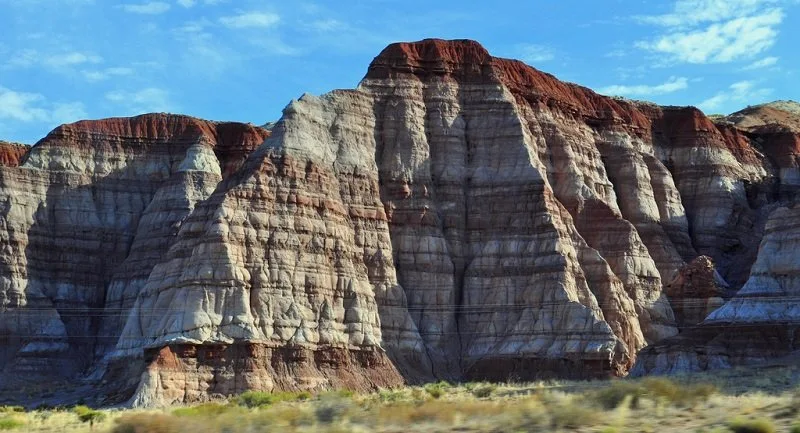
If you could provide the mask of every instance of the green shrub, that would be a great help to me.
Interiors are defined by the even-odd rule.
[[[600,421],[600,414],[595,410],[588,406],[576,401],[562,401],[552,405],[548,405],[548,409],[551,419],[551,427],[558,429],[562,428],[575,429],[585,426],[594,425]]]
[[[717,392],[716,386],[709,384],[679,384],[669,379],[661,377],[652,377],[637,382],[623,380],[615,381],[609,386],[594,393],[594,398],[604,409],[613,409],[619,406],[626,398],[630,398],[630,404],[631,408],[637,408],[641,399],[646,398],[656,401],[665,401],[676,406],[691,406],[699,402],[708,400],[710,396]]]
[[[496,386],[491,384],[484,384],[478,386],[471,390],[471,393],[477,398],[486,398],[490,396],[495,392]]]
[[[179,408],[172,411],[172,414],[178,416],[207,416],[212,417],[217,416],[231,409],[231,406],[217,403],[206,403],[199,405]]]
[[[23,413],[25,412],[25,408],[21,406],[0,406],[0,413]]]
[[[643,396],[644,390],[639,385],[631,382],[621,380],[613,382],[610,386],[594,392],[594,400],[600,404],[605,409],[613,409],[619,406],[626,398],[630,397],[631,401],[631,406],[635,408],[638,407],[639,399]]]
[[[379,391],[378,396],[378,400],[384,403],[391,403],[401,401],[405,399],[405,393],[401,390],[396,390],[388,389]]]
[[[95,423],[100,422],[105,419],[106,415],[102,411],[95,410],[83,405],[73,407],[73,411],[78,417],[81,422],[85,423],[89,423],[91,429],[93,429]]]
[[[296,392],[285,392],[271,393],[256,391],[248,391],[241,394],[234,400],[238,405],[250,408],[256,408],[269,406],[276,403],[286,401],[303,401],[311,399],[311,395],[308,391]],[[345,391],[350,393],[351,396],[353,392]]]
[[[24,420],[18,418],[13,416],[2,416],[0,419],[0,430],[13,430],[21,427],[25,425]]]
[[[790,428],[789,432],[792,433],[800,433],[800,424],[795,424]]]
[[[432,397],[435,399],[441,398],[451,386],[448,382],[444,381],[439,381],[441,382],[426,384],[424,387],[425,391]]]
[[[257,391],[248,391],[241,394],[236,398],[235,402],[241,406],[244,406],[250,408],[257,408],[271,405],[279,401],[276,395],[269,393]]]
[[[759,419],[735,419],[728,424],[728,428],[735,433],[775,433],[776,429],[772,422],[764,418]]]

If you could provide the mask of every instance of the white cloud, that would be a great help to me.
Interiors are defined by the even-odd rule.
[[[267,28],[273,26],[279,22],[280,18],[277,14],[265,12],[248,12],[233,16],[222,17],[219,19],[220,23],[227,27],[236,29],[249,28]]]
[[[168,11],[171,7],[169,3],[155,1],[157,2],[151,2],[139,4],[130,4],[122,5],[123,10],[127,12],[139,14],[147,14],[154,15],[161,14]]]
[[[648,16],[635,17],[641,22],[668,27],[690,27],[705,23],[721,22],[736,18],[758,14],[765,8],[787,2],[784,0],[676,0],[672,12],[664,15]]]
[[[772,47],[778,36],[778,28],[785,16],[781,5],[791,0],[676,0],[672,13],[656,16],[638,17],[640,22],[663,27],[661,35],[652,40],[640,41],[636,43],[636,47],[667,56],[669,61],[673,61],[697,64],[714,63],[725,63],[754,57]]]
[[[553,50],[550,48],[542,45],[534,44],[521,44],[517,46],[517,54],[520,59],[527,63],[540,63],[552,60],[555,56]]]
[[[115,76],[125,76],[133,74],[133,69],[124,67],[114,67],[98,70],[85,70],[81,72],[87,80],[87,81],[94,82],[105,80]]]
[[[167,91],[155,87],[152,87],[133,92],[125,91],[113,91],[105,94],[106,100],[125,107],[129,114],[140,114],[152,112],[168,112],[176,109],[171,102]]]
[[[177,3],[183,7],[186,8],[190,8],[194,6],[196,2],[195,0],[177,0]]]
[[[739,106],[747,104],[751,104],[758,103],[772,93],[772,89],[764,88],[757,88],[753,81],[740,81],[729,86],[729,88],[699,103],[698,107],[707,112],[710,111],[727,108],[731,110],[741,107],[730,107],[735,104]]]
[[[598,93],[619,96],[650,96],[671,93],[688,88],[688,79],[684,77],[670,77],[666,82],[655,85],[613,85],[598,89]]]
[[[61,68],[90,63],[91,64],[101,63],[103,61],[102,57],[96,55],[79,52],[69,52],[67,53],[59,54],[46,57],[42,60],[44,65],[54,68]]]
[[[764,68],[768,67],[773,66],[778,63],[779,57],[770,56],[754,62],[743,69],[747,70],[751,70]]]
[[[36,93],[19,92],[0,86],[0,119],[18,122],[35,122],[68,123],[87,117],[83,104],[78,102],[72,103],[48,103],[43,95]]]

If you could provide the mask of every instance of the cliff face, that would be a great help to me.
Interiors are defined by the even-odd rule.
[[[784,278],[764,256],[769,234],[786,224],[767,222],[769,212],[794,200],[796,137],[790,130],[751,130],[731,122],[715,124],[696,109],[655,106],[605,97],[512,60],[494,58],[476,42],[430,40],[388,46],[373,62],[359,88],[303,97],[289,104],[271,132],[248,125],[213,123],[181,116],[157,115],[79,123],[60,127],[31,149],[22,167],[0,169],[1,331],[3,381],[8,385],[23,372],[27,381],[83,378],[99,387],[98,398],[144,405],[195,401],[251,389],[375,388],[431,379],[527,379],[550,376],[595,377],[627,374],[643,348],[679,339],[740,287],[754,278]],[[736,297],[710,317],[761,310],[738,304]],[[674,361],[647,349],[639,366]]]
[[[733,287],[739,289],[731,299],[705,317],[703,321],[675,337],[658,342],[640,353],[634,374],[659,374],[728,367],[734,365],[763,361],[789,354],[799,348],[794,335],[798,327],[797,276],[800,271],[800,258],[797,253],[799,231],[797,202],[800,197],[798,172],[800,149],[800,104],[784,101],[752,107],[717,120],[718,129],[744,143],[750,143],[768,176],[758,184],[745,183],[745,190],[751,209],[744,212],[753,223],[753,233],[748,237],[753,240],[760,238],[760,246],[741,256],[755,259],[747,261],[747,280]],[[695,278],[696,272],[692,272],[691,281],[692,291],[719,291],[720,285],[716,278]],[[686,278],[676,281],[679,287],[687,287]],[[693,309],[701,308],[704,303],[692,302]]]
[[[1,385],[8,387],[73,377],[95,365],[96,355],[116,346],[124,319],[150,272],[172,242],[182,222],[198,202],[208,197],[222,178],[223,170],[234,171],[242,164],[245,155],[261,143],[267,132],[244,124],[220,124],[174,115],[148,115],[132,118],[80,122],[59,127],[33,147],[20,167],[0,167],[0,214],[3,250],[0,262],[0,333],[3,337],[0,355]]]

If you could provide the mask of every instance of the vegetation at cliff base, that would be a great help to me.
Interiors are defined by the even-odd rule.
[[[184,406],[146,410],[99,409],[80,406],[69,408],[27,411],[20,407],[0,407],[0,430],[16,432],[192,433],[319,432],[491,432],[568,431],[617,433],[628,432],[768,433],[781,431],[800,432],[800,367],[791,366],[766,370],[738,369],[673,378],[659,377],[582,382],[568,381],[505,384],[483,383],[439,383],[359,394],[344,390],[315,393],[301,392],[270,393],[251,391],[228,399]]]

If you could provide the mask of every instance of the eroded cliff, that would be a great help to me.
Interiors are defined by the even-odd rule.
[[[373,61],[357,89],[303,97],[289,104],[271,132],[245,124],[207,122],[182,116],[160,115],[77,123],[58,128],[31,149],[22,166],[0,168],[2,303],[3,386],[24,373],[27,381],[82,380],[99,389],[98,401],[151,405],[194,401],[247,390],[350,388],[364,390],[432,379],[519,379],[624,375],[632,368],[641,349],[681,339],[747,281],[740,296],[786,285],[787,263],[771,261],[770,238],[792,219],[779,218],[795,198],[797,134],[784,128],[710,120],[695,108],[663,107],[602,96],[512,60],[494,58],[476,42],[427,40],[390,45]],[[735,298],[708,318],[737,317],[765,309]],[[636,369],[657,364],[672,372],[686,364],[648,349]]]

